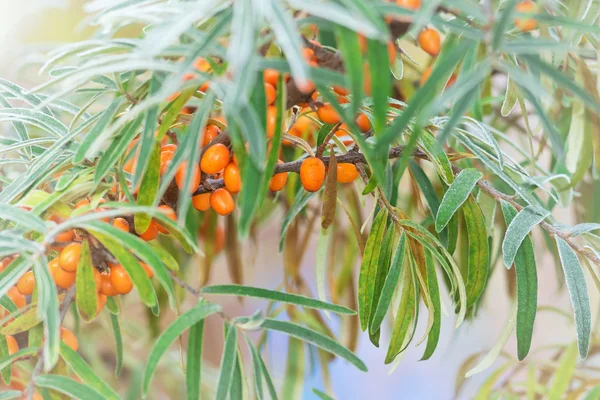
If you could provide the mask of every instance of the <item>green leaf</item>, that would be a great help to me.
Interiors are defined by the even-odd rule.
[[[151,351],[144,370],[143,381],[143,395],[147,395],[151,379],[156,369],[159,360],[173,342],[186,330],[198,322],[215,313],[220,311],[221,306],[201,301],[195,307],[180,315],[170,326],[166,328],[158,338]]]
[[[189,332],[186,360],[186,391],[188,400],[198,400],[200,397],[201,379],[202,349],[204,329],[204,319],[192,325]]]
[[[37,311],[37,306],[36,306],[26,311],[5,326],[0,329],[0,334],[7,335],[14,335],[18,333],[24,332],[29,330],[40,323],[41,319],[38,318]]]
[[[503,257],[503,261],[506,268],[510,268],[512,265],[518,249],[525,238],[534,227],[546,218],[548,214],[542,215],[537,212],[537,207],[529,206],[522,209],[511,222],[508,226],[506,232],[502,245]]]
[[[357,34],[353,31],[336,25],[337,40],[339,45],[339,53],[343,59],[346,72],[346,78],[348,81],[348,87],[352,93],[351,104],[351,108],[353,115],[357,112],[361,103],[363,95],[363,64],[362,55]]]
[[[376,137],[384,131],[387,121],[388,97],[391,92],[391,80],[389,68],[389,60],[387,46],[385,42],[369,39],[367,45],[367,53],[370,71],[371,95],[373,102],[374,129]]]
[[[24,348],[9,356],[3,357],[0,361],[0,370],[1,370],[12,364],[16,359],[20,359],[22,357],[29,357],[38,353],[38,349],[34,348]]]
[[[390,227],[385,234],[382,242],[380,246],[380,252],[379,259],[377,264],[373,289],[373,294],[371,300],[371,309],[370,314],[372,323],[381,295],[390,266],[392,257],[392,250],[394,243],[396,230],[392,224]],[[369,334],[371,342],[377,347],[379,346],[380,333],[379,328],[373,329],[369,323]]]
[[[282,388],[282,397],[291,400],[301,400],[303,395],[305,371],[306,366],[304,346],[301,340],[290,337],[288,341],[287,358],[285,371]]]
[[[219,373],[219,377],[217,383],[215,399],[218,400],[227,400],[230,389],[231,389],[237,353],[237,328],[235,326],[224,326],[228,328],[226,335],[224,348]]]
[[[451,163],[442,147],[437,145],[434,137],[430,133],[425,133],[419,137],[419,143],[422,149],[427,155],[436,168],[438,174],[447,185],[451,185],[455,178]],[[415,165],[419,165],[412,160]]]
[[[312,390],[314,394],[318,397],[323,400],[335,400],[334,398],[319,390],[315,388],[312,389]]]
[[[342,358],[348,361],[362,371],[366,372],[368,367],[355,355],[349,350],[334,340],[322,334],[311,329],[291,322],[274,320],[276,319],[266,318],[262,326],[263,329],[282,332],[288,335],[314,345],[326,351]]]
[[[94,276],[94,267],[92,264],[92,257],[88,240],[84,239],[82,247],[76,275],[76,303],[78,311],[84,321],[88,322],[93,320],[98,313],[97,294],[98,289],[96,286]]]
[[[254,386],[256,394],[256,398],[259,400],[263,400],[264,396],[263,388],[261,363],[260,356],[256,348],[249,338],[244,334],[245,339],[251,356],[254,380]]]
[[[585,277],[577,255],[567,242],[558,236],[555,237],[561,262],[574,311],[575,321],[577,332],[577,338],[580,357],[585,359],[588,353],[591,330],[591,315],[590,304]]]
[[[518,305],[516,330],[518,357],[520,361],[526,357],[530,348],[532,337],[534,324],[537,308],[537,301],[538,283],[536,266],[533,243],[527,234],[518,250],[514,261],[516,272],[517,296]],[[501,200],[501,205],[506,224],[509,225],[517,214],[516,209],[506,201]]]
[[[468,273],[466,281],[467,303],[467,307],[473,306],[477,302],[483,291],[487,282],[489,267],[489,255],[490,251],[485,220],[482,212],[474,197],[470,194],[463,206],[463,212],[465,220],[468,238]]]
[[[18,207],[13,206],[9,204],[0,204],[0,220],[6,220],[14,222],[16,225],[20,225],[26,228],[39,232],[43,232],[47,231],[46,226],[42,219],[35,215]]]
[[[9,356],[7,337],[4,336],[0,338],[0,360],[4,359]],[[0,371],[4,382],[6,385],[10,385],[12,373],[12,364],[10,363]]]
[[[590,390],[589,390],[583,400],[598,400],[600,397],[600,386],[595,386]]]
[[[73,164],[80,164],[87,157],[91,158],[95,156],[96,152],[103,143],[104,139],[106,139],[103,134],[106,128],[114,118],[117,112],[123,104],[124,97],[117,97],[112,102],[101,114],[98,120],[91,130],[86,134],[77,151],[73,158]]]
[[[50,271],[45,262],[40,261],[34,263],[33,270],[36,280],[36,285],[38,298],[37,317],[44,321],[44,335],[45,339],[43,344],[44,358],[44,368],[47,372],[57,363],[59,356],[60,332],[60,320],[59,305],[56,286],[50,274]]]
[[[55,375],[44,375],[36,377],[35,384],[38,387],[51,389],[69,396],[74,399],[99,400],[103,400],[107,398],[90,387],[65,376]]]
[[[507,79],[507,87],[504,100],[502,104],[501,111],[501,115],[506,118],[511,112],[515,106],[517,102],[519,95],[519,91],[517,86],[514,82],[509,76]]]
[[[427,341],[426,348],[422,357],[421,360],[427,360],[432,356],[437,346],[439,340],[441,325],[441,304],[438,283],[433,257],[430,251],[425,250],[428,289],[430,297],[432,301],[434,320],[433,324],[428,336]]]
[[[270,374],[264,361],[260,355],[259,353],[259,359],[261,366],[262,375],[265,379],[270,396],[272,400],[276,400],[278,399],[277,392],[271,378]]]
[[[372,302],[374,296],[375,284],[375,280],[380,257],[381,245],[386,230],[388,215],[387,209],[382,209],[375,218],[367,241],[364,253],[359,276],[358,293],[358,300],[360,324],[363,331],[367,329],[372,318],[371,314]]]
[[[61,341],[60,350],[61,357],[62,357],[72,371],[87,385],[98,392],[100,394],[106,399],[120,399],[117,393],[105,382],[99,378],[87,362],[81,357],[79,353],[71,349],[68,345]]]
[[[376,309],[371,320],[370,331],[374,332],[378,330],[383,322],[385,316],[389,307],[401,273],[404,266],[406,247],[406,235],[403,231],[393,256],[389,270],[386,277]]]
[[[454,214],[467,199],[469,195],[479,180],[482,178],[483,174],[477,170],[472,168],[462,170],[458,175],[443,196],[440,206],[436,215],[435,224],[436,231],[439,232],[446,226]]]
[[[547,398],[551,400],[559,400],[563,398],[571,382],[575,371],[577,360],[577,347],[575,344],[568,346],[561,359],[555,373],[553,382],[547,394]]]
[[[297,215],[302,211],[308,202],[317,192],[310,192],[302,190],[295,198],[294,201],[286,215],[282,223],[279,244],[279,251],[282,252],[284,243],[285,236],[290,225],[294,220]]]
[[[17,390],[4,390],[0,395],[0,400],[6,400],[17,399],[22,397],[22,392]]]
[[[314,299],[305,296],[249,286],[237,285],[215,285],[203,287],[199,292],[203,294],[231,295],[236,296],[242,296],[260,298],[299,306],[308,308],[324,310],[334,312],[339,314],[354,315],[355,311],[345,307]]]
[[[115,375],[119,377],[123,362],[123,347],[122,336],[120,328],[119,320],[118,319],[118,315],[110,313],[111,323],[115,339],[115,350],[116,356]]]
[[[514,13],[514,10],[518,0],[509,0],[503,4],[504,8],[500,14],[499,19],[494,23],[492,31],[492,46],[493,50],[498,50],[502,45],[506,36],[507,28],[511,20]]]
[[[141,181],[137,197],[136,204],[142,206],[153,206],[156,199],[159,188],[160,176],[160,159],[161,149],[160,142],[156,142],[151,152],[148,167]],[[134,223],[135,231],[139,234],[143,234],[148,228],[152,220],[152,219],[149,215],[142,213],[134,214]]]

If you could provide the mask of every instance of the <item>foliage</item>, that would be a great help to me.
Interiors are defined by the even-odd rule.
[[[462,374],[472,375],[492,365],[515,330],[518,360],[529,359],[535,323],[538,284],[535,246],[556,257],[558,284],[565,282],[571,298],[577,344],[557,348],[557,365],[527,374],[526,392],[558,397],[599,391],[590,378],[569,385],[578,356],[597,353],[585,269],[599,290],[598,209],[588,200],[600,187],[600,102],[597,67],[600,6],[592,1],[530,3],[453,1],[313,1],[279,0],[93,1],[87,5],[95,37],[53,50],[40,70],[49,79],[30,89],[0,79],[0,118],[7,126],[0,150],[0,231],[2,335],[17,335],[23,350],[11,351],[9,336],[0,345],[0,365],[4,381],[19,389],[0,396],[68,396],[76,398],[120,398],[80,354],[61,326],[67,313],[78,323],[109,319],[116,344],[116,375],[120,373],[127,346],[120,317],[123,296],[133,289],[148,312],[156,336],[132,395],[150,393],[161,358],[185,332],[189,332],[184,369],[187,399],[206,392],[218,399],[256,397],[300,398],[307,350],[317,357],[328,386],[328,364],[338,357],[366,372],[367,366],[354,354],[359,330],[367,331],[372,344],[388,348],[384,363],[394,363],[409,346],[425,344],[423,359],[431,358],[439,342],[444,303],[450,298],[458,326],[476,317],[501,256],[509,281],[516,285],[516,303],[497,344],[476,366],[477,357],[468,358]],[[277,290],[243,285],[246,261],[240,244],[269,219],[279,221],[284,280]],[[204,321],[209,317],[223,325],[224,345],[219,371],[209,376],[202,360]],[[282,387],[272,377],[266,354],[272,334],[289,336],[288,361]],[[269,307],[247,316],[227,316],[214,294],[268,299]],[[509,357],[484,383],[478,396],[521,394],[509,381],[497,384],[508,369],[514,374],[526,366]],[[208,286],[212,261],[224,248],[233,285]],[[306,277],[298,270],[310,237],[321,220],[314,276]],[[443,38],[441,49],[419,37],[423,27],[433,27]],[[561,223],[565,207],[581,209],[572,228]],[[172,310],[177,318],[161,331],[157,321]],[[197,272],[193,255],[204,255],[199,282],[191,282]],[[334,395],[328,387],[313,392],[323,399]],[[391,330],[390,343],[380,343],[383,329]],[[425,331],[417,330],[417,321],[427,313]],[[193,306],[181,310],[186,296],[195,298]],[[315,297],[306,278],[317,284]],[[122,36],[124,27],[138,34]],[[540,232],[543,240],[534,240],[533,230]]]

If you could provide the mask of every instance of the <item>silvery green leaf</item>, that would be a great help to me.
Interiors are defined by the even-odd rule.
[[[518,249],[525,238],[533,228],[535,226],[544,220],[549,214],[548,212],[540,214],[534,206],[527,206],[520,211],[507,227],[506,233],[502,244],[503,258],[504,265],[509,269],[512,265]]]

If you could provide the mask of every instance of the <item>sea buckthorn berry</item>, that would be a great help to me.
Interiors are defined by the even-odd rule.
[[[348,183],[353,182],[357,178],[359,174],[357,169],[355,165],[350,163],[338,163],[337,166],[337,181],[341,183]]]
[[[337,94],[341,96],[346,96],[350,93],[349,92],[346,88],[336,85],[333,86],[333,91]]]
[[[371,128],[371,123],[368,117],[363,113],[359,113],[355,121],[357,125],[362,132],[366,132],[370,130]]]
[[[397,53],[396,48],[393,41],[389,41],[387,45],[387,49],[388,55],[389,64],[392,65],[396,62]]]
[[[99,292],[106,296],[115,296],[119,293],[113,288],[111,281],[111,275],[109,274],[102,274],[101,277],[101,283]]]
[[[214,191],[210,196],[210,204],[217,214],[224,216],[229,214],[233,211],[235,206],[234,201],[231,195],[227,190],[221,188]]]
[[[75,236],[75,234],[74,230],[70,230],[59,233],[55,238],[55,242],[62,243],[64,243],[69,242],[73,240]]]
[[[17,342],[15,338],[11,335],[5,335],[8,349],[8,354],[11,355],[15,353],[19,350],[19,347]]]
[[[239,168],[235,163],[231,162],[226,167],[224,171],[223,177],[224,179],[225,187],[229,192],[233,194],[238,193],[241,189],[241,174]]]
[[[263,74],[265,82],[277,87],[279,77],[279,73],[277,70],[273,69],[265,69]]]
[[[426,52],[432,56],[436,56],[439,54],[441,47],[441,39],[439,33],[433,29],[427,28],[422,31],[419,35],[418,40],[419,46]]]
[[[202,157],[200,167],[203,172],[207,174],[214,174],[220,171],[228,165],[230,157],[230,152],[228,148],[224,145],[220,143],[217,143],[206,150]]]
[[[90,204],[90,200],[87,198],[81,200],[75,204],[75,209],[77,209],[81,208]]]
[[[309,157],[304,160],[300,168],[300,179],[304,189],[310,192],[314,192],[318,191],[321,187],[323,183],[325,176],[325,166],[322,160],[315,157]]]
[[[270,180],[269,185],[269,190],[276,192],[281,190],[284,188],[287,181],[287,173],[285,172],[281,172],[283,173],[278,173],[273,176]],[[283,162],[284,161],[278,160],[277,164],[282,164]]]
[[[154,272],[152,268],[150,268],[147,264],[143,263],[140,263],[140,264],[145,271],[148,277],[148,278],[152,278],[154,276]]]
[[[67,272],[76,272],[79,261],[81,252],[81,243],[71,243],[62,250],[59,256],[59,264],[62,269]]]
[[[276,90],[274,86],[269,83],[265,83],[264,85],[266,101],[267,105],[271,105],[275,102],[276,98]]]
[[[7,295],[19,309],[25,307],[26,303],[26,299],[24,295],[20,293],[16,286],[13,286],[7,291]]]
[[[523,32],[531,31],[537,28],[537,20],[529,18],[525,19],[517,18],[514,21],[515,25]],[[536,10],[535,4],[532,1],[526,0],[516,5],[515,10],[520,13],[529,13],[533,14]]]
[[[141,234],[140,235],[140,239],[141,238],[145,241],[150,241],[156,238],[159,232],[157,223],[153,221],[151,221],[146,231]]]
[[[340,122],[341,118],[340,116],[333,106],[329,103],[325,103],[322,107],[318,108],[317,113],[319,119],[323,122],[329,124],[335,124]]]
[[[457,78],[456,74],[453,73],[448,80],[445,86],[445,88],[447,88],[451,86],[456,82]]]
[[[195,209],[199,211],[206,211],[211,208],[210,201],[210,193],[202,193],[204,194],[199,194],[192,197],[192,204]]]
[[[266,137],[268,138],[272,138],[275,132],[276,125],[277,109],[275,106],[269,106],[268,108],[267,106],[266,128]]]
[[[78,341],[76,337],[73,332],[66,328],[62,327],[61,326],[60,332],[61,340],[67,345],[74,351],[78,351]]]
[[[98,292],[97,295],[97,311],[96,315],[98,315],[102,310],[105,307],[107,299],[107,296],[103,294]]]
[[[62,289],[67,289],[72,286],[75,281],[76,277],[76,273],[64,271],[59,265],[59,258],[56,258],[48,262],[48,266],[55,282],[58,287]]]
[[[130,277],[124,268],[120,265],[116,265],[111,267],[110,278],[111,285],[118,294],[126,294],[130,292],[133,288],[133,283]]]
[[[175,177],[176,183],[179,189],[183,190],[187,178],[191,181],[189,187],[189,192],[192,193],[197,189],[200,183],[200,170],[198,165],[194,164],[192,171],[191,177],[187,177],[188,162],[184,160],[179,166]]]
[[[175,152],[177,149],[177,145],[173,144],[167,144],[161,147],[161,152]]]
[[[412,10],[418,10],[421,6],[421,0],[396,0],[396,4],[404,8]]]
[[[426,83],[430,76],[433,68],[433,66],[428,66],[423,72],[420,79],[420,85],[422,86]]]
[[[161,205],[157,208],[162,212],[170,219],[174,221],[177,221],[177,216],[175,212],[170,206],[166,205]],[[161,225],[161,224],[157,222],[156,224],[159,232],[164,234],[168,234],[168,230],[162,226]]]
[[[174,156],[174,152],[172,151],[162,151],[160,155],[160,174],[161,176],[165,174],[167,172],[170,165]]]
[[[211,66],[209,62],[205,59],[201,57],[199,57],[194,60],[193,64],[194,68],[202,72],[210,72],[211,70]]]
[[[302,53],[303,51],[303,55],[306,61],[310,61],[314,56],[314,50],[313,50],[309,48],[303,48]]]
[[[32,271],[28,271],[19,279],[16,286],[19,292],[24,296],[31,295],[33,292],[35,284],[35,280],[34,275]]]
[[[119,217],[114,219],[112,225],[116,228],[125,232],[129,232],[130,228],[129,222],[126,219]]]
[[[210,124],[211,125],[207,125],[204,131],[203,142],[202,146],[206,146],[209,143],[221,133],[221,132],[220,128],[216,125]]]

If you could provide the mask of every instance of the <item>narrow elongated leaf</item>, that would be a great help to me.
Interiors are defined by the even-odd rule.
[[[78,311],[84,321],[90,321],[98,314],[97,295],[98,288],[96,286],[94,276],[94,267],[92,264],[92,259],[89,242],[86,238],[83,242],[76,275],[76,303]]]
[[[305,349],[302,341],[292,337],[290,337],[288,341],[288,346],[286,366],[282,389],[282,398],[288,398],[291,400],[301,400],[303,393],[303,387],[306,363],[305,360]]]
[[[188,400],[197,400],[200,398],[201,378],[202,352],[204,325],[204,321],[201,320],[190,327],[186,359],[186,392]]]
[[[342,358],[350,362],[360,370],[366,372],[368,367],[355,355],[349,350],[334,340],[322,334],[311,329],[291,322],[275,320],[276,319],[266,318],[261,327],[265,329],[282,332],[301,340],[314,345],[326,351]]]
[[[553,382],[546,397],[551,400],[558,400],[563,398],[569,386],[569,384],[572,380],[575,371],[577,360],[577,346],[574,344],[568,347],[562,356],[555,373]]]
[[[0,400],[8,400],[17,399],[22,397],[22,392],[17,390],[4,390],[0,395]]]
[[[333,150],[330,155],[328,170],[325,182],[325,186],[323,199],[321,225],[323,229],[326,229],[334,222],[337,203],[337,162]]]
[[[529,206],[522,209],[515,217],[508,226],[502,245],[503,257],[503,261],[506,268],[510,268],[512,265],[516,256],[517,251],[525,238],[533,228],[535,226],[545,219],[547,215],[539,214],[534,206]]]
[[[437,232],[440,232],[448,223],[454,214],[467,199],[469,195],[483,174],[477,170],[468,168],[461,171],[457,176],[444,195],[441,202],[440,206],[436,215],[435,226]]]
[[[122,336],[120,328],[120,324],[118,319],[118,315],[110,313],[111,323],[115,340],[116,365],[115,366],[115,375],[119,377],[123,362],[123,347]]]
[[[440,334],[441,324],[441,304],[437,277],[433,257],[430,251],[425,251],[425,256],[426,260],[428,288],[433,307],[434,321],[428,336],[427,341],[426,348],[422,357],[421,360],[427,360],[432,356],[437,346]]]
[[[379,327],[373,328],[373,321],[382,292],[391,264],[393,249],[395,242],[395,236],[396,230],[393,225],[390,227],[384,236],[381,248],[374,284],[373,295],[371,302],[371,312],[370,310],[371,320],[369,326],[369,335],[372,343],[377,347],[379,346],[380,331]]]
[[[44,335],[45,339],[43,343],[44,355],[44,367],[45,371],[51,370],[57,363],[59,356],[60,332],[60,324],[59,303],[55,284],[50,275],[50,271],[46,264],[40,261],[35,263],[33,269],[36,280],[36,285],[38,298],[37,315],[44,323]]]
[[[0,338],[0,360],[5,358],[9,356],[9,351],[7,338],[8,337],[4,336]],[[12,364],[9,363],[6,367],[1,370],[1,373],[3,380],[6,385],[9,385],[11,381],[12,371]]]
[[[537,274],[533,243],[527,234],[518,250],[514,261],[516,272],[517,296],[518,307],[516,331],[518,356],[519,360],[523,360],[527,355],[530,348],[532,337],[534,324],[537,308],[537,295],[538,287]],[[500,201],[506,224],[510,225],[517,213],[516,209],[511,205],[504,201]]]
[[[325,310],[341,314],[354,315],[356,312],[346,307],[329,303],[304,296],[255,287],[239,285],[215,285],[202,288],[200,292],[204,294],[230,295],[237,296],[243,296],[259,298],[285,303],[292,304],[299,306],[308,308]]]
[[[301,191],[301,193],[296,196],[293,203],[285,217],[282,223],[279,244],[279,251],[282,252],[285,239],[285,236],[290,225],[298,214],[302,211],[310,199],[314,196],[316,192]]]
[[[143,206],[152,206],[156,200],[156,197],[159,189],[160,175],[160,157],[161,149],[160,142],[156,142],[150,154],[149,165],[141,181],[137,197],[136,204]],[[139,234],[143,234],[148,228],[153,218],[146,214],[140,213],[134,215],[134,221],[135,231]]]
[[[234,326],[228,326],[228,328],[225,340],[225,344],[222,356],[219,377],[217,383],[215,399],[218,400],[227,400],[232,384],[232,382],[236,360],[237,350],[237,328]]]
[[[388,51],[386,43],[371,39],[366,43],[368,44],[367,53],[369,63],[370,77],[370,88],[373,101],[374,128],[375,136],[379,136],[385,128],[387,121],[388,97],[391,91],[391,78],[389,68],[390,60],[389,62]]]
[[[166,328],[158,338],[151,351],[144,370],[143,383],[143,389],[144,397],[148,392],[150,382],[159,361],[162,356],[173,342],[187,329],[198,322],[215,313],[221,310],[221,306],[201,301],[193,308],[179,316],[170,326]]]
[[[270,374],[264,361],[260,355],[259,353],[259,360],[261,364],[261,368],[262,374],[266,381],[270,396],[272,400],[276,400],[278,399],[277,392],[271,378]]]
[[[503,4],[503,9],[499,16],[498,21],[494,23],[492,34],[492,46],[494,50],[498,50],[502,45],[504,41],[506,34],[507,27],[511,20],[512,16],[514,13],[514,9],[517,3],[517,0],[509,0]]]
[[[489,267],[489,245],[484,217],[478,204],[473,196],[470,194],[463,206],[463,212],[467,229],[468,241],[468,272],[466,280],[467,307],[473,306],[477,301],[481,295],[487,282]]]
[[[325,302],[327,301],[326,286],[326,280],[328,261],[327,251],[330,241],[330,235],[326,230],[322,228],[318,239],[316,252],[315,269],[315,278],[317,295],[320,301]],[[326,318],[331,319],[331,314],[327,311],[325,311]],[[330,234],[332,231],[329,231]]]
[[[26,228],[34,230],[38,232],[45,232],[47,229],[44,223],[40,218],[35,215],[20,208],[7,204],[0,204],[0,220],[8,220],[13,222]]]
[[[355,114],[360,106],[363,95],[363,62],[359,44],[358,36],[355,32],[343,27],[336,27],[336,31],[339,45],[340,53],[344,61],[344,66],[347,73],[346,77],[348,81],[348,86],[352,94],[351,105],[352,114]]]
[[[569,293],[574,312],[579,352],[581,358],[585,359],[588,353],[591,330],[591,315],[590,304],[585,277],[577,255],[567,242],[558,236],[555,237]]]
[[[254,345],[248,337],[244,334],[245,339],[252,359],[252,366],[254,378],[254,385],[256,396],[258,400],[263,400],[264,396],[263,385],[263,372],[261,366],[260,354]]]
[[[120,399],[117,393],[105,382],[99,378],[90,365],[88,365],[84,359],[75,351],[63,342],[61,342],[60,351],[61,356],[73,372],[87,385],[96,391],[107,399]]]
[[[57,375],[43,375],[36,378],[35,383],[37,387],[51,389],[69,396],[75,399],[98,400],[103,400],[107,398],[104,396],[85,384],[80,383],[69,377]]]
[[[110,123],[123,103],[124,97],[116,97],[106,110],[103,111],[97,122],[90,131],[90,132],[86,134],[73,159],[74,164],[80,164],[86,157],[95,157],[95,152],[102,143],[95,143],[93,150],[91,149],[94,142],[100,142],[103,138],[101,137],[106,128]]]
[[[371,320],[371,316],[372,300],[374,296],[375,281],[381,250],[381,245],[386,230],[388,213],[386,209],[382,209],[376,216],[371,229],[364,252],[360,270],[358,292],[358,300],[360,324],[363,331],[367,329]]]

